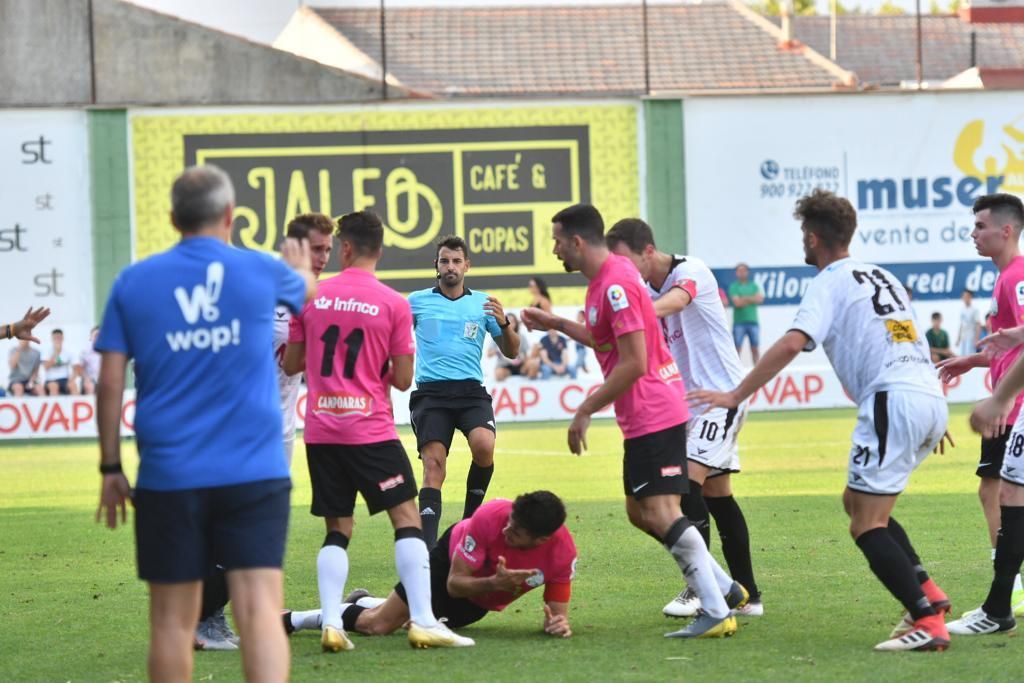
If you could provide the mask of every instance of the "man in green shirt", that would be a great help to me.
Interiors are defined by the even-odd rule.
[[[737,353],[741,353],[744,339],[749,339],[750,346],[753,363],[757,363],[759,359],[759,326],[757,309],[759,304],[763,303],[764,297],[760,287],[754,282],[749,280],[749,267],[744,263],[739,263],[736,268],[736,280],[729,285],[728,291],[729,299],[734,307],[733,324],[733,335]]]
[[[926,337],[931,353],[931,358],[934,363],[953,357],[954,355],[950,348],[949,336],[947,332],[941,328],[942,322],[942,315],[938,312],[934,312],[931,317],[932,326],[926,333]]]

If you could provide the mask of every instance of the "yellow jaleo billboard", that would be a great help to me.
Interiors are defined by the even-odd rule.
[[[188,165],[212,163],[224,168],[234,180],[237,206],[232,241],[241,248],[277,251],[290,218],[314,210],[336,217],[354,210],[371,209],[385,222],[385,252],[378,271],[382,279],[403,292],[429,286],[433,280],[434,244],[441,236],[454,233],[468,241],[472,265],[470,285],[489,290],[521,291],[531,276],[541,275],[552,288],[581,286],[580,276],[567,274],[551,253],[550,217],[563,206],[583,201],[597,205],[610,221],[638,213],[637,111],[634,105],[613,104],[597,106],[542,106],[500,109],[437,108],[366,109],[329,112],[239,113],[201,115],[147,112],[133,115],[136,258],[141,258],[171,246],[177,237],[168,223],[169,187],[175,175]],[[337,255],[327,271],[337,271]]]

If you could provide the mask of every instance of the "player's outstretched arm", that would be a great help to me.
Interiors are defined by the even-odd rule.
[[[978,346],[989,355],[1006,352],[1024,343],[1024,326],[1017,326],[1019,327],[1007,328],[996,331],[977,342]]]
[[[98,383],[96,387],[97,419],[101,454],[100,465],[102,476],[100,499],[95,518],[98,523],[103,517],[107,526],[114,530],[118,524],[118,510],[120,510],[121,523],[126,523],[126,502],[130,497],[130,486],[121,469],[120,440],[120,423],[128,355],[117,352],[102,352]]]
[[[572,633],[568,617],[568,610],[569,604],[562,602],[546,602],[544,605],[544,631],[550,635],[565,638],[571,637]]]
[[[967,356],[961,356],[949,358],[936,364],[939,371],[939,377],[944,383],[948,383],[957,377],[976,367],[988,367],[990,364],[990,357],[984,353],[978,353]]]
[[[545,331],[549,329],[556,329],[583,345],[592,348],[592,340],[584,324],[569,320],[535,308],[527,308],[520,311],[521,318],[529,330],[536,330]]]
[[[307,302],[315,296],[317,288],[317,280],[311,269],[311,254],[308,239],[297,239],[288,237],[281,245],[281,257],[290,266],[304,279],[306,287],[305,298]]]
[[[987,438],[994,438],[1001,435],[1008,426],[1007,421],[1016,397],[1024,388],[1024,353],[1014,361],[1014,363],[995,388],[992,396],[978,403],[973,410],[970,417],[970,423],[973,429]],[[1017,328],[1011,328],[1007,331],[1014,332],[1018,330],[1024,331],[1024,326]],[[991,336],[985,338],[982,342],[989,340]],[[1003,329],[993,335],[1003,333]]]
[[[653,305],[657,318],[663,318],[678,313],[685,309],[690,303],[693,300],[689,293],[679,287],[673,287],[668,293],[653,301]]]
[[[707,404],[718,407],[735,408],[780,372],[805,348],[810,339],[804,332],[797,330],[790,330],[762,355],[759,361],[735,389],[730,392],[720,392],[698,389],[687,393],[687,400],[694,403]]]
[[[15,338],[38,343],[41,341],[31,333],[33,328],[50,314],[50,309],[46,307],[40,307],[34,310],[30,307],[22,319],[12,323],[8,326],[9,338]]]

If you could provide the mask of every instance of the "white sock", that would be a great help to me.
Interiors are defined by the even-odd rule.
[[[687,584],[691,587],[700,599],[702,608],[710,616],[717,619],[725,618],[730,611],[726,604],[712,565],[713,560],[700,534],[695,527],[689,526],[669,550],[682,571]]]
[[[991,560],[994,561],[996,557],[996,548],[992,548],[991,551]]]
[[[284,452],[289,471],[291,470],[292,458],[294,449],[295,437],[293,432],[290,438],[285,438],[284,442]]]
[[[349,568],[349,563],[346,550],[336,545],[326,545],[320,549],[317,559],[317,576],[323,626],[330,626],[341,629],[341,613],[340,608],[345,589],[345,585]]]
[[[1021,575],[1019,572],[1015,577],[1013,587],[1013,591],[1017,591],[1022,590],[1022,582]]]
[[[318,609],[315,610],[301,611],[293,611],[290,616],[292,626],[296,631],[305,630],[319,630],[321,627],[321,611]]]
[[[400,538],[395,543],[395,561],[400,580],[406,591],[411,620],[421,626],[430,627],[438,623],[432,611],[429,554],[425,542],[420,538]]]
[[[723,595],[727,594],[731,588],[734,581],[732,577],[725,571],[710,552],[707,553],[716,582],[720,590]]]
[[[367,609],[371,609],[379,606],[386,602],[386,599],[372,596],[366,596],[356,601],[356,605]]]

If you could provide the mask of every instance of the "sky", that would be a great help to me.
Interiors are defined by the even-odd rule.
[[[378,6],[378,0],[313,0],[306,2],[299,0],[127,0],[133,3],[248,38],[257,42],[272,43],[297,8],[303,4],[323,7],[336,6]],[[571,4],[639,4],[639,0],[385,0],[387,7],[412,6],[493,6]],[[857,5],[868,11],[878,7],[883,0],[857,0],[846,4]],[[914,0],[894,0],[894,4],[913,12]],[[817,0],[819,13],[825,14],[828,10],[828,0]],[[928,0],[922,0],[922,10],[927,12]],[[660,0],[649,0],[652,4]],[[949,4],[943,0],[942,5]]]

